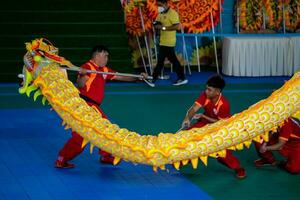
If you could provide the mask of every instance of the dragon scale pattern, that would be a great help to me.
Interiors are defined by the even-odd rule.
[[[114,155],[116,163],[122,160],[149,165],[153,166],[153,170],[164,169],[166,164],[173,164],[177,170],[181,163],[184,165],[191,161],[193,167],[197,168],[199,158],[206,165],[208,156],[216,157],[217,156],[226,156],[226,149],[237,150],[242,150],[244,146],[249,147],[253,141],[268,140],[269,131],[275,130],[289,117],[297,112],[300,107],[300,72],[297,73],[279,89],[275,91],[266,99],[262,100],[241,113],[235,114],[231,118],[214,123],[201,128],[195,128],[191,130],[181,131],[178,133],[160,133],[156,136],[152,135],[142,135],[120,127],[101,117],[101,114],[91,107],[87,105],[85,101],[79,97],[79,93],[76,87],[67,78],[60,68],[59,63],[51,62],[42,68],[38,76],[35,78],[30,86],[25,86],[25,91],[29,97],[31,91],[36,90],[35,98],[41,94],[47,99],[52,107],[59,115],[63,119],[63,123],[66,127],[78,132],[84,139],[83,145],[86,145],[89,141],[91,150],[96,146]]]

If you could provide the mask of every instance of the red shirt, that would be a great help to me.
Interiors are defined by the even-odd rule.
[[[300,141],[300,126],[299,121],[295,120],[297,119],[289,118],[284,124],[281,128],[280,130],[279,137],[284,140],[286,141],[291,140],[295,140]]]
[[[113,75],[109,75],[95,74],[92,73],[87,75],[89,78],[83,88],[79,88],[80,94],[87,97],[96,102],[100,105],[104,97],[104,93],[106,80],[111,80],[115,77]],[[102,67],[97,66],[94,62],[90,60],[81,66],[82,68],[90,70],[95,70],[101,72],[115,72],[115,71],[107,67],[106,66]]]
[[[202,107],[204,110],[204,115],[205,115],[211,118],[218,119],[218,120],[228,118],[231,116],[230,111],[230,105],[227,99],[226,99],[221,93],[216,103],[215,104],[209,99],[207,97],[204,91],[197,99],[195,103]],[[211,123],[205,119],[201,119],[201,121],[208,123]]]

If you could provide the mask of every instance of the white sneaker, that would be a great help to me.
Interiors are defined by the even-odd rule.
[[[143,80],[151,87],[155,87],[155,80],[150,80],[152,79],[148,80]]]
[[[188,83],[188,80],[187,79],[183,80],[179,79],[177,81],[172,84],[175,86],[183,85]]]

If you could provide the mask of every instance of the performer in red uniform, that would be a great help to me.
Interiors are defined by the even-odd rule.
[[[255,165],[258,167],[269,165],[276,165],[276,161],[271,151],[279,150],[280,154],[287,158],[287,160],[279,164],[280,167],[293,174],[296,174],[300,172],[300,122],[298,119],[290,117],[284,124],[277,133],[272,134],[268,143],[256,143],[256,147],[258,154],[261,158],[255,161]]]
[[[138,79],[134,77],[117,76],[111,75],[91,74],[87,74],[85,70],[94,70],[102,72],[116,72],[106,66],[108,61],[109,51],[105,46],[99,45],[100,46],[95,46],[92,50],[91,60],[90,60],[81,66],[81,72],[80,72],[77,80],[78,86],[80,92],[80,96],[86,101],[88,105],[92,107],[100,113],[101,113],[103,118],[107,118],[100,108],[100,106],[104,97],[105,84],[107,80],[132,81],[137,81]],[[78,155],[83,151],[82,145],[83,139],[79,134],[73,131],[72,136],[66,143],[63,148],[59,152],[57,160],[55,162],[55,167],[60,168],[73,168],[75,165],[68,162]],[[108,153],[102,150],[99,150],[99,154],[101,155],[100,161],[103,163],[113,164],[114,157]],[[144,77],[146,77],[145,73],[140,74]]]
[[[199,128],[204,126],[207,124],[216,122],[221,119],[225,119],[230,117],[230,105],[227,99],[223,96],[221,92],[225,86],[225,81],[219,75],[215,75],[208,79],[206,86],[205,92],[200,95],[192,106],[187,112],[182,124],[182,127],[185,127],[189,129],[195,128]],[[217,160],[231,169],[235,170],[235,173],[238,178],[242,178],[246,177],[246,173],[244,169],[240,165],[238,159],[234,156],[233,156],[231,151],[227,150],[226,153],[226,157],[223,158],[218,156]],[[191,126],[191,118],[199,120],[195,124]],[[203,114],[195,114],[201,108],[205,109]]]

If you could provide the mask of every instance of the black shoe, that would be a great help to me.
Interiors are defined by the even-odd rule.
[[[57,168],[66,169],[70,169],[75,167],[75,165],[71,163],[59,161],[60,160],[56,160],[54,166]]]
[[[280,161],[277,166],[278,166],[278,168],[285,170],[286,170],[286,161]]]

